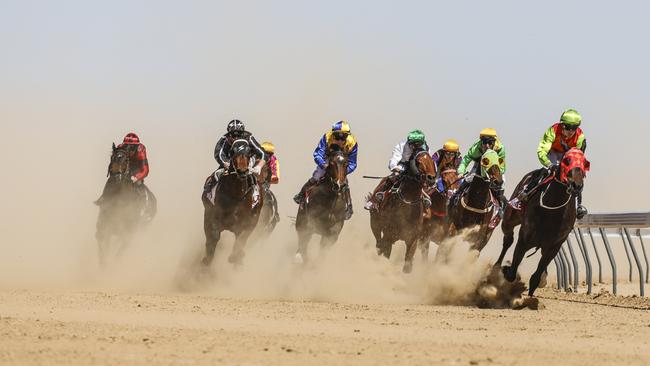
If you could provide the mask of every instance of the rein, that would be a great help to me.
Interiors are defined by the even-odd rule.
[[[564,207],[570,202],[573,197],[573,193],[568,191],[572,190],[571,189],[568,185],[567,187],[567,191],[568,197],[567,201],[563,204],[562,205],[553,207],[545,205],[543,202],[544,197],[551,185],[550,183],[540,195],[540,199],[539,202],[541,207],[545,209],[552,210],[556,210]],[[555,178],[553,179],[560,184],[565,185],[566,187],[566,185]]]

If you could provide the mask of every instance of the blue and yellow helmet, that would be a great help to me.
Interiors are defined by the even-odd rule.
[[[332,132],[336,132],[348,134],[350,133],[350,128],[349,124],[345,121],[341,120],[333,124],[331,130]]]

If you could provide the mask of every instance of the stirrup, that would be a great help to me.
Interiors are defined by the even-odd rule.
[[[509,206],[518,211],[523,209],[523,202],[517,197],[516,197],[511,200],[508,203]]]
[[[385,197],[385,196],[384,192],[377,192],[375,195],[375,200],[376,198],[377,202],[382,202]]]
[[[588,214],[588,210],[582,205],[578,205],[577,208],[576,213],[576,217],[579,221],[581,219]]]
[[[293,197],[293,199],[296,204],[301,204],[303,197],[301,193],[297,194]]]

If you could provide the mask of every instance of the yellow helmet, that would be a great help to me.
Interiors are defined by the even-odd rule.
[[[446,141],[443,146],[443,150],[449,152],[458,152],[459,150],[459,146],[456,140],[452,139]]]
[[[480,133],[480,137],[492,137],[497,138],[497,134],[495,129],[491,128],[484,128]]]
[[[272,142],[266,141],[261,144],[262,149],[266,152],[272,154],[275,152],[275,147]]]

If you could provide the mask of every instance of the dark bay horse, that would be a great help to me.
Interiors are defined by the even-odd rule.
[[[423,201],[423,190],[434,184],[435,180],[435,164],[427,151],[419,151],[412,156],[409,168],[386,196],[378,205],[378,210],[370,210],[370,218],[371,228],[376,240],[378,254],[390,258],[393,244],[399,240],[404,240],[406,247],[405,261],[402,272],[411,273],[413,259],[418,241],[421,236],[423,221],[424,206]]]
[[[349,188],[347,181],[348,156],[336,145],[332,145],[327,158],[328,162],[325,175],[313,188],[308,191],[303,202],[299,207],[296,219],[296,228],[298,236],[298,249],[294,258],[294,263],[303,263],[307,261],[307,246],[313,234],[319,234],[321,238],[320,242],[321,248],[326,248],[337,241],[344,224],[346,207],[346,192]]]
[[[113,143],[111,159],[108,168],[108,179],[102,197],[103,197],[96,225],[96,238],[99,248],[99,259],[102,264],[107,260],[109,255],[113,254],[117,256],[127,247],[138,228],[144,223],[142,219],[142,211],[145,203],[139,197],[136,186],[131,180],[131,169],[128,151],[124,148],[117,148]],[[114,240],[117,247],[113,246]]]
[[[515,280],[518,267],[527,251],[534,248],[541,249],[542,257],[539,262],[536,270],[530,279],[528,295],[532,297],[539,284],[542,276],[551,260],[555,257],[575,225],[576,217],[576,196],[583,188],[585,176],[590,166],[581,150],[573,148],[566,153],[561,161],[559,168],[551,179],[529,195],[526,206],[523,210],[515,210],[511,207],[507,207],[502,226],[504,236],[503,249],[495,266],[500,266],[507,251],[514,241],[514,227],[521,225],[511,265],[503,267],[503,272],[506,279],[511,282]],[[513,198],[518,194],[530,178],[532,172],[524,177],[515,190]]]
[[[449,236],[453,236],[462,230],[478,226],[478,231],[470,232],[467,238],[472,244],[471,248],[480,251],[484,248],[491,236],[494,229],[489,224],[495,213],[495,198],[492,193],[492,188],[502,186],[503,178],[500,170],[501,160],[493,150],[487,150],[480,160],[482,175],[472,174],[465,179],[471,180],[468,187],[454,196],[449,205],[448,219],[446,225],[446,231]]]
[[[244,248],[248,239],[258,222],[264,198],[260,191],[258,181],[254,175],[249,169],[249,161],[251,153],[249,143],[245,140],[236,140],[232,145],[232,154],[230,166],[221,176],[212,191],[204,191],[202,198],[204,209],[204,230],[206,238],[206,254],[201,263],[207,266],[212,262],[216,247],[220,239],[222,231],[231,231],[236,237],[232,252],[228,259],[230,263],[241,264],[244,256]]]
[[[426,191],[430,198],[432,204],[430,208],[425,211],[422,232],[422,237],[419,244],[424,262],[428,257],[430,242],[439,244],[446,238],[445,224],[447,220],[447,208],[450,196],[458,189],[459,183],[457,170],[452,167],[440,167],[443,169],[440,173],[440,181],[435,185]]]

